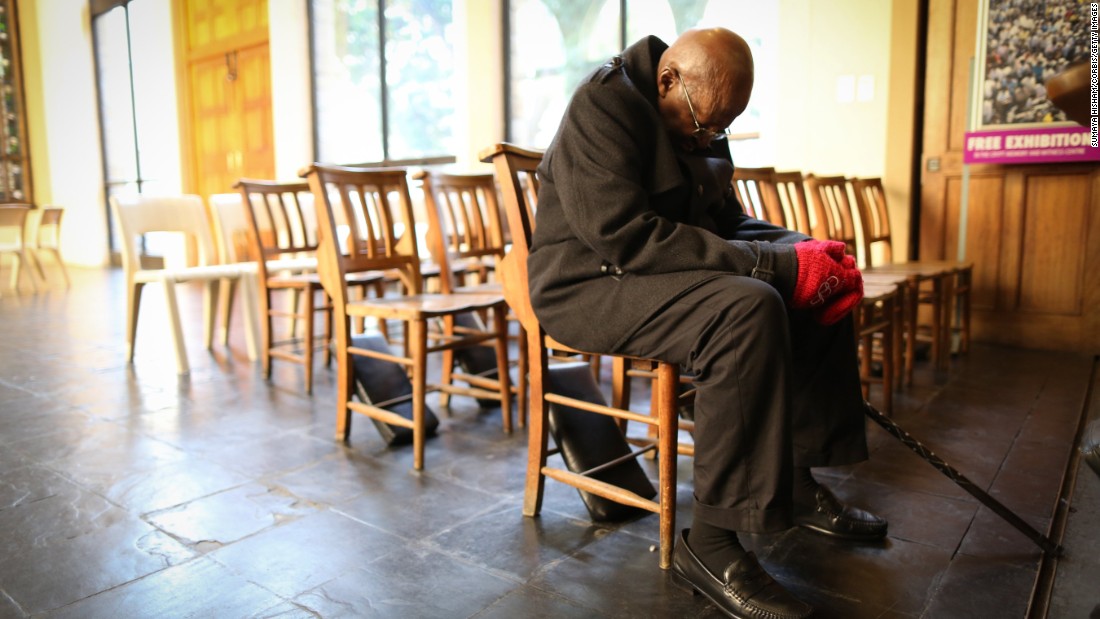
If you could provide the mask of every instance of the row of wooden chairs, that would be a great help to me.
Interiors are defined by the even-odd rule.
[[[238,193],[210,197],[215,225],[207,224],[200,196],[118,196],[111,200],[122,234],[129,293],[128,344],[132,361],[141,288],[154,280],[166,284],[180,374],[189,372],[174,296],[174,283],[195,280],[207,281],[204,309],[205,344],[212,347],[215,307],[220,300],[224,339],[228,342],[228,312],[236,288],[244,288],[246,332],[252,359],[255,338],[248,336],[259,329],[265,373],[269,376],[273,357],[304,364],[307,392],[312,386],[313,351],[336,349],[338,392],[337,436],[347,439],[352,411],[413,430],[416,469],[423,467],[425,393],[430,389],[501,401],[504,430],[510,431],[512,421],[506,326],[507,307],[500,289],[484,281],[504,248],[492,174],[418,176],[425,189],[426,238],[421,240],[410,195],[408,171],[315,165],[302,173],[309,181],[286,183],[241,179]],[[407,366],[413,384],[411,421],[387,410],[395,401],[370,404],[352,401],[352,358],[358,354]],[[198,248],[198,266],[163,269],[143,268],[138,237],[153,231],[180,231],[191,235]],[[382,353],[353,346],[351,320],[372,319],[384,331],[388,320],[405,325],[400,353]],[[453,371],[455,349],[493,345],[498,360],[495,376],[481,376]],[[439,384],[429,385],[426,380],[427,354],[443,352],[445,371]],[[480,328],[480,320],[456,322],[459,315],[476,313],[491,322],[491,329]],[[291,324],[286,339],[275,334],[275,320],[286,318]],[[471,274],[481,286],[463,287],[451,277]],[[323,316],[324,334],[314,339],[315,315]],[[287,291],[290,302],[277,307],[272,296]],[[469,209],[490,206],[483,218]],[[435,293],[425,293],[427,279],[433,279]],[[422,260],[422,253],[437,257],[432,265]]]
[[[959,335],[958,351],[967,352],[970,339],[970,296],[973,266],[971,262],[943,260],[898,261],[894,251],[888,204],[881,179],[807,175],[796,172],[778,172],[771,168],[738,168],[735,173],[734,186],[746,209],[756,217],[822,239],[838,240],[845,243],[863,270],[868,294],[861,310],[856,312],[857,322],[868,311],[875,317],[894,311],[900,324],[886,327],[898,332],[879,336],[877,341],[897,343],[883,346],[884,351],[883,374],[893,374],[911,385],[918,342],[929,341],[934,366],[937,371],[947,371],[953,333]],[[928,306],[927,337],[918,325],[921,306]],[[891,404],[890,391],[884,389],[885,407]],[[882,319],[868,321],[867,325],[886,325]],[[892,300],[886,298],[893,287],[898,288]],[[888,385],[892,375],[880,381]],[[871,374],[865,374],[865,381],[871,380]]]
[[[61,222],[64,210],[60,207],[52,206],[36,207],[29,204],[0,204],[0,256],[7,255],[12,256],[11,281],[10,288],[18,293],[22,274],[26,272],[26,280],[37,293],[39,282],[45,285],[49,283],[44,266],[43,255],[50,255],[60,271],[67,289],[71,284],[60,250],[60,236]]]

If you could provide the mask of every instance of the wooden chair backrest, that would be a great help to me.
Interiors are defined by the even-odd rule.
[[[198,265],[209,265],[218,263],[218,257],[211,233],[211,227],[207,219],[205,206],[202,197],[192,194],[164,195],[131,194],[110,197],[110,202],[120,234],[123,263],[128,274],[142,270],[141,261],[142,254],[138,241],[140,236],[154,232],[168,232],[181,233],[193,239],[198,250]]]
[[[492,172],[463,174],[454,174],[424,170],[413,174],[412,178],[421,182],[424,195],[425,210],[428,218],[427,240],[430,254],[446,275],[440,287],[444,293],[451,293],[453,272],[449,267],[450,260],[492,259],[494,264],[504,257],[505,249],[504,233],[494,176]]]
[[[37,237],[34,241],[36,246],[46,248],[58,248],[60,244],[60,229],[64,208],[56,206],[43,206],[40,210],[41,213],[37,233]]]
[[[534,314],[529,295],[527,263],[534,228],[539,184],[537,169],[542,160],[542,152],[526,149],[507,143],[500,143],[481,152],[480,160],[494,164],[512,242],[511,249],[498,266],[497,272],[503,286],[507,302],[525,329],[531,332],[537,332],[538,322]]]
[[[408,294],[420,294],[423,290],[414,218],[406,170],[391,168],[367,168],[314,164],[303,171],[312,192],[318,221],[318,271],[325,289],[336,304],[348,303],[346,279],[348,273],[368,271],[391,271],[397,275]]]
[[[893,261],[892,239],[888,207],[881,178],[855,178],[850,180],[855,201],[858,210],[863,241],[863,249],[867,258],[867,265],[875,265],[878,257],[880,263],[887,264]]]
[[[253,252],[256,256],[263,256],[265,260],[313,256],[319,246],[317,217],[314,206],[314,198],[309,184],[304,181],[285,182],[251,179],[240,179],[236,184],[252,236]]]
[[[805,181],[812,200],[815,206],[815,215],[826,223],[827,239],[841,241],[847,245],[848,252],[860,259],[862,254],[854,217],[854,210],[848,195],[848,186],[845,176],[825,176],[807,175]]]
[[[0,231],[0,242],[10,247],[22,249],[26,243],[25,234],[25,227],[27,218],[32,209],[31,205],[17,204],[0,205],[0,228],[5,229]]]
[[[816,238],[823,238],[817,235],[822,232],[820,225],[811,214],[810,205],[805,190],[802,173],[798,171],[784,171],[775,173],[776,192],[782,208],[786,214],[788,223],[788,228]]]
[[[731,182],[733,189],[747,214],[757,219],[769,222],[782,227],[790,227],[788,219],[780,200],[776,186],[775,169],[770,167],[752,168],[737,167]]]

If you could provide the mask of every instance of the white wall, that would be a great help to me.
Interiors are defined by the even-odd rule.
[[[28,123],[32,133],[31,152],[35,200],[40,204],[58,204],[66,209],[62,233],[62,247],[66,261],[77,265],[100,266],[108,262],[108,242],[94,68],[88,4],[86,0],[38,0],[30,3],[20,3],[20,26],[27,65],[39,69],[41,74],[27,80],[27,105]]]
[[[821,175],[882,176],[885,166],[888,92],[890,80],[890,43],[892,3],[862,0],[782,0],[780,7],[780,42],[777,116],[780,124],[776,129],[775,168],[794,169]],[[867,100],[860,100],[854,87],[860,79],[872,81],[874,94]],[[853,87],[839,92],[838,84],[849,84]],[[841,100],[852,95],[853,101]]]

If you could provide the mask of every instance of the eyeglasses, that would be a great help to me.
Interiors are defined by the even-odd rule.
[[[694,138],[704,140],[711,141],[727,139],[730,135],[730,129],[726,128],[716,132],[704,128],[699,122],[686,85],[679,71],[675,71],[676,75],[680,82],[685,96],[691,116],[696,127],[692,134]]]

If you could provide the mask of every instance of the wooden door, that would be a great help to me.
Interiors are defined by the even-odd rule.
[[[963,163],[971,59],[974,55],[979,0],[930,0],[924,115],[919,257],[929,259],[957,257],[963,189],[968,187],[965,258],[974,262],[974,334],[975,340],[1035,348],[1100,354],[1100,253],[1100,166],[1090,163],[1031,165],[970,165],[966,181]]]
[[[270,64],[266,0],[181,0],[185,32],[188,83],[191,166],[189,190],[205,196],[232,191],[233,184],[241,177],[270,179],[274,177],[274,161]]]

